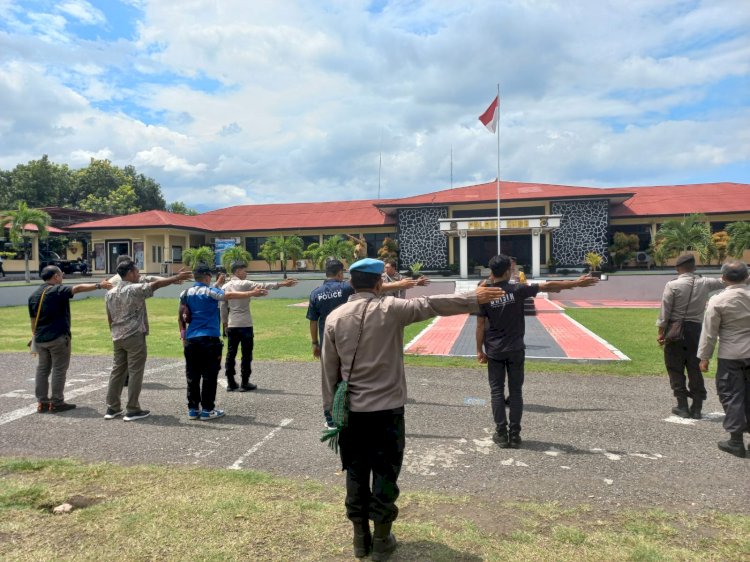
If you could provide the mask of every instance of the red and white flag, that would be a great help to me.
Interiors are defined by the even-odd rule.
[[[482,124],[491,132],[495,134],[499,120],[499,96],[496,97],[485,112],[478,117]]]

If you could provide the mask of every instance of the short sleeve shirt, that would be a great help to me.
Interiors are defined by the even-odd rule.
[[[74,295],[71,286],[61,284],[55,285],[43,284],[30,296],[28,302],[29,314],[32,319],[36,319],[40,300],[42,304],[35,332],[35,341],[40,342],[48,342],[65,335],[70,336],[71,317],[70,312],[70,300]],[[41,298],[44,291],[43,301]]]
[[[110,327],[113,341],[118,341],[141,333],[148,335],[149,329],[146,304],[145,300],[153,295],[153,291],[149,283],[131,283],[127,281],[121,281],[118,285],[109,291],[105,297],[105,302],[111,322]]]
[[[506,292],[505,296],[480,306],[479,316],[485,317],[485,335],[484,342],[486,355],[491,358],[496,359],[502,354],[525,349],[524,337],[525,331],[524,299],[536,296],[539,290],[539,285],[526,285],[501,282],[490,286],[500,287]]]
[[[355,289],[347,281],[339,281],[332,279],[328,279],[319,287],[311,292],[306,318],[309,320],[318,322],[319,341],[322,346],[325,322],[329,314],[340,305],[348,301],[349,296],[355,294]]]
[[[224,300],[224,291],[215,287],[210,287],[203,283],[197,283],[192,287],[183,291],[180,296],[180,303],[186,305],[191,313],[191,321],[187,328],[186,335],[187,340],[200,337],[220,337],[220,323],[219,302]]]

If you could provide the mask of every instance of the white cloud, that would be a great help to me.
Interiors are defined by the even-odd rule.
[[[148,150],[140,151],[134,157],[134,165],[138,168],[162,169],[167,172],[179,172],[190,175],[199,173],[205,171],[206,167],[205,163],[191,164],[183,158],[176,156],[162,147],[154,147]]]
[[[70,0],[57,5],[58,10],[66,14],[75,18],[84,24],[93,25],[97,25],[105,23],[106,19],[103,13],[88,2],[84,0]]]

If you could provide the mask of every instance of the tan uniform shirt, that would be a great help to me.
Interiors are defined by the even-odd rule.
[[[728,286],[724,291],[714,296],[709,300],[704,319],[698,350],[698,358],[707,360],[712,357],[718,336],[719,344],[718,357],[724,359],[750,359],[750,289],[746,284]]]
[[[221,302],[221,318],[222,324],[226,324],[228,328],[247,327],[252,327],[253,323],[250,308],[250,298],[245,298],[241,299],[234,299]],[[259,283],[248,280],[241,280],[234,276],[221,288],[226,292],[244,292],[253,290],[258,288],[276,290],[280,287],[278,283]]]
[[[382,277],[384,283],[392,283],[400,281],[404,278],[401,274],[397,273],[392,277],[383,272]],[[398,289],[400,290],[389,291],[388,294],[402,299],[406,298],[406,289]]]
[[[343,378],[349,381],[351,411],[366,412],[394,409],[404,406],[406,399],[406,382],[403,361],[403,330],[406,325],[440,315],[446,316],[479,311],[476,295],[473,291],[461,294],[428,296],[406,300],[388,296],[377,297],[373,293],[361,292],[351,296],[348,301],[333,311],[326,320],[322,352],[322,391],[324,408],[330,410],[336,385]],[[353,374],[350,370],[365,302],[371,298],[354,364]]]
[[[724,288],[723,282],[717,278],[705,278],[693,273],[684,273],[675,279],[668,282],[664,289],[660,311],[656,326],[665,328],[670,320],[681,320],[698,323],[702,323],[707,301],[710,293]],[[694,286],[691,294],[691,286],[694,282]]]
[[[150,275],[140,275],[138,283],[149,283],[155,281],[165,279],[162,277]],[[116,274],[110,278],[109,281],[113,286],[113,288],[117,288],[122,281],[122,280],[119,274]]]

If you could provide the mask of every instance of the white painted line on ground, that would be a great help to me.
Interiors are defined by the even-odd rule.
[[[614,354],[621,360],[625,360],[630,361],[629,357],[623,353],[613,345],[584,326],[566,314],[564,315],[568,320],[579,328],[583,331],[587,333],[596,340],[602,344],[610,351]]]
[[[674,415],[669,416],[668,418],[664,418],[663,421],[680,425],[687,425],[694,426],[698,421],[721,419],[726,415],[722,412],[711,412],[702,414],[702,419],[698,420],[690,418],[684,418]]]
[[[275,428],[260,441],[252,447],[227,468],[233,470],[240,470],[243,463],[248,457],[254,453],[284,427],[290,424],[294,419],[283,419],[277,427]]]
[[[17,398],[24,398],[26,399],[35,398],[35,396],[26,392],[25,390],[21,389],[12,391],[0,395],[0,397]]]
[[[403,347],[404,353],[421,338],[425,333],[429,331],[432,326],[438,321],[440,317],[439,316],[434,318],[430,324],[421,331],[410,341]]]
[[[599,448],[594,448],[589,450],[592,453],[600,453],[610,460],[615,461],[621,460],[621,455],[615,454],[616,453],[611,453],[603,449]]]
[[[36,413],[37,406],[36,403],[14,410],[0,416],[0,426],[22,418],[23,417]],[[109,380],[67,391],[66,398],[72,398],[80,396],[106,388]],[[165,365],[146,370],[143,375],[157,373],[173,369],[184,364],[180,362]]]

